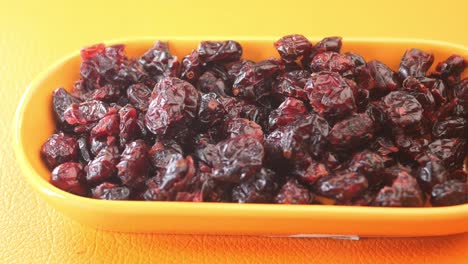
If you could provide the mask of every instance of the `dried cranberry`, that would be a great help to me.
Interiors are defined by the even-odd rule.
[[[364,58],[360,55],[356,53],[352,52],[346,52],[344,55],[353,63],[355,67],[364,66],[366,65],[366,62]]]
[[[263,142],[264,138],[264,133],[263,135],[262,127],[257,124],[253,121],[243,118],[235,118],[228,120],[226,124],[226,133],[228,136],[228,138],[233,138],[244,135],[248,135],[253,137],[257,139],[261,142]]]
[[[151,91],[146,85],[139,83],[140,84],[135,84],[128,87],[127,91],[127,95],[130,102],[130,103],[138,109],[142,111],[146,111],[148,108],[151,92]]]
[[[85,175],[83,171],[83,167],[80,163],[72,162],[66,162],[57,166],[52,172],[51,180],[50,180],[53,185],[65,191],[84,196],[87,194],[87,188],[85,183]]]
[[[300,181],[312,187],[317,181],[330,175],[330,171],[325,164],[315,161],[312,157],[307,157],[301,161],[295,162],[293,172],[292,170],[292,175],[296,176]]]
[[[157,81],[164,77],[173,77],[177,76],[179,65],[177,56],[171,55],[167,42],[159,41],[139,59],[139,62],[149,74],[151,78]]]
[[[445,182],[435,185],[431,193],[431,204],[434,206],[447,206],[468,203],[468,187],[467,183],[464,183],[457,180],[450,180]]]
[[[466,148],[466,142],[464,139],[456,138],[452,138],[450,139],[440,139],[436,140],[428,145],[428,153],[436,156],[443,161],[444,165],[448,168],[455,169],[463,166],[463,161],[465,157]],[[421,162],[425,162],[428,156],[427,153],[422,153],[417,161]]]
[[[323,53],[321,52],[331,51],[335,52],[340,53],[340,52],[342,45],[342,38],[340,37],[326,37],[314,45],[309,53],[304,55],[303,59],[301,61],[304,68],[308,68],[309,64],[316,54]]]
[[[122,108],[118,111],[119,117],[119,133],[120,143],[122,147],[127,143],[140,137],[141,135],[141,131],[138,125],[138,114],[135,108],[134,109],[131,105],[127,105]]]
[[[274,199],[275,203],[282,204],[309,204],[314,200],[314,195],[306,188],[300,184],[295,180],[290,180],[282,186],[279,192]]]
[[[280,55],[282,59],[286,62],[292,62],[303,56],[304,54],[309,53],[312,48],[312,44],[308,40],[307,38],[302,35],[295,34],[293,35],[288,35],[281,38],[273,44],[275,48],[276,48]]]
[[[240,60],[232,62],[227,64],[227,74],[229,82],[232,84],[240,73],[241,73],[241,69],[247,65],[251,67],[252,66],[256,63],[250,60],[240,59]]]
[[[375,86],[379,93],[384,94],[396,90],[399,86],[398,81],[396,75],[388,66],[381,62],[377,60],[373,60],[367,63],[367,67],[371,76],[375,81]]]
[[[352,172],[343,172],[326,178],[322,178],[317,184],[314,189],[317,193],[324,196],[329,198],[334,199],[340,202],[347,202],[354,198],[359,196],[367,189],[368,185],[367,179],[362,175],[358,173]]]
[[[88,166],[86,178],[88,182],[96,184],[97,183],[101,183],[108,180],[116,174],[117,170],[116,166],[118,162],[119,158],[119,152],[117,146],[108,146],[103,148],[89,164]]]
[[[295,71],[290,71],[278,76],[277,81],[273,86],[273,91],[274,93],[290,97],[293,97],[304,101],[308,101],[308,97],[306,91],[305,93],[304,87],[307,81],[310,76],[310,72],[303,70],[297,70]]]
[[[434,137],[439,138],[465,137],[468,133],[468,121],[466,118],[458,117],[448,117],[436,122],[433,127],[432,133]]]
[[[430,143],[430,141],[426,138],[407,135],[401,132],[395,132],[395,143],[398,148],[401,152],[403,154],[404,154],[411,159],[415,159]]]
[[[216,76],[213,72],[209,71],[207,71],[201,75],[196,85],[197,89],[204,93],[214,93],[221,96],[226,96],[226,85],[223,79]]]
[[[269,129],[272,131],[279,127],[282,127],[292,123],[307,113],[307,109],[302,101],[289,97],[280,105],[277,109],[270,112],[269,123]]]
[[[91,122],[97,121],[102,118],[107,114],[108,110],[108,106],[104,103],[100,101],[94,100],[87,101],[80,103],[73,103],[68,107],[64,113],[64,118],[68,124],[76,124],[85,125]]]
[[[89,92],[81,94],[81,98],[87,101],[91,100],[95,100],[107,102],[115,102],[119,100],[120,96],[120,89],[118,86],[111,84],[105,84],[105,85]]]
[[[202,128],[205,129],[216,126],[216,125],[220,124],[227,113],[222,103],[221,99],[219,95],[215,93],[210,93],[202,95],[198,114],[199,122]]]
[[[116,166],[118,172],[118,176],[121,180],[123,184],[131,188],[137,189],[143,185],[146,179],[148,172],[149,165],[148,152],[148,148],[146,144],[143,140],[137,140],[126,145],[125,149],[122,154],[119,162]]]
[[[401,80],[402,80],[410,76],[415,77],[424,77],[427,71],[431,66],[434,61],[434,55],[431,53],[427,53],[421,50],[413,48],[406,51],[401,60],[399,68],[399,76]]]
[[[385,112],[389,118],[392,124],[400,128],[407,130],[413,129],[419,125],[422,119],[423,108],[416,98],[410,94],[405,92],[400,91],[396,91],[390,93],[382,99],[382,103],[383,102],[382,106]]]
[[[308,83],[306,84],[305,89],[308,94],[310,104],[315,111],[322,116],[333,119],[342,117],[356,111],[356,104],[353,90],[343,77],[336,73],[330,72],[320,72],[318,73],[313,73]]]
[[[78,157],[77,142],[75,138],[71,136],[62,133],[54,134],[43,144],[41,150],[41,154],[43,159],[49,168],[52,169],[61,164],[65,162],[73,161],[77,161]]]
[[[379,137],[371,144],[370,149],[383,156],[387,156],[394,153],[397,153],[399,150],[395,143],[390,139],[385,137]]]
[[[233,188],[232,199],[234,202],[243,203],[269,203],[273,201],[275,195],[278,188],[278,184],[276,181],[276,176],[274,172],[268,169],[262,168],[260,171],[249,179],[243,181],[237,186]]]
[[[381,189],[377,195],[375,199],[373,204],[377,206],[406,207],[418,207],[423,206],[425,201],[424,196],[418,185],[416,179],[407,173],[402,173],[393,183],[391,187],[386,186]]]
[[[191,84],[195,84],[198,80],[199,76],[201,75],[202,69],[202,64],[200,60],[198,52],[194,49],[191,53],[183,58],[181,64],[181,79],[185,80]]]
[[[127,187],[112,183],[106,182],[105,182],[92,189],[92,197],[96,199],[111,200],[128,200],[130,197],[130,191]]]
[[[240,70],[234,82],[232,89],[232,94],[249,100],[257,100],[264,96],[265,96],[271,93],[272,78],[282,71],[284,68],[284,64],[280,60],[271,58],[271,59],[264,60],[256,63],[252,65],[250,64],[244,64]]]
[[[197,113],[200,100],[200,93],[189,83],[176,78],[166,78],[160,80],[153,91],[153,99],[149,106],[145,121],[147,128],[153,133],[159,135],[165,134],[168,130],[177,128],[177,126],[182,125],[186,126],[191,124]]]
[[[257,139],[249,135],[246,135],[235,138],[231,138],[221,142],[216,145],[217,155],[212,162],[213,162],[213,177],[219,180],[237,183],[251,177],[259,171],[262,165],[264,156],[264,148],[261,142]]]
[[[353,149],[357,148],[370,141],[374,137],[375,127],[373,120],[365,113],[363,113],[354,115],[335,124],[331,130],[328,136],[328,140],[330,144],[334,149],[339,150],[346,150]]]
[[[436,76],[440,76],[443,79],[450,85],[454,85],[460,81],[460,76],[461,74],[468,65],[468,64],[462,56],[457,55],[453,55],[449,57],[444,61],[439,63],[438,63],[436,67],[436,72],[434,73]]]
[[[382,156],[377,153],[368,150],[364,150],[355,154],[352,158],[348,166],[349,170],[352,171],[358,172],[366,176],[371,183],[377,183],[382,181],[381,177],[381,172],[387,167],[391,164],[391,159],[385,156]]]
[[[73,103],[79,103],[80,101],[79,99],[74,97],[68,93],[63,87],[56,89],[53,93],[52,104],[56,119],[58,122],[58,126],[67,129],[67,124],[65,121],[64,113],[69,106]]]
[[[448,172],[444,166],[441,160],[435,156],[431,155],[430,160],[424,165],[418,169],[417,175],[417,179],[420,185],[422,190],[423,190],[427,193],[431,192],[433,186],[439,183],[445,182],[448,176]]]
[[[116,113],[111,114],[107,115],[100,120],[98,122],[91,131],[91,136],[95,137],[104,136],[117,136],[119,133],[119,115]]]
[[[310,67],[313,72],[327,71],[339,73],[342,77],[352,77],[354,73],[354,63],[346,56],[342,54],[335,52],[324,52],[319,54],[318,54],[313,58],[311,62]]]
[[[160,171],[165,172],[166,169],[171,160],[183,159],[183,152],[181,146],[173,140],[157,140],[149,151],[149,157],[152,164],[155,169]]]
[[[230,40],[228,41],[202,41],[199,45],[197,51],[199,55],[199,58],[205,62],[223,62],[234,61],[239,60],[242,55],[242,48],[240,44],[235,41]]]
[[[92,157],[89,148],[89,143],[87,137],[83,137],[85,136],[78,138],[77,143],[80,154],[80,159],[85,162],[87,163],[91,161],[92,159]]]

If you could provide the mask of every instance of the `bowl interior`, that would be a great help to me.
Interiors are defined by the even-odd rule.
[[[40,149],[45,140],[54,132],[53,115],[51,107],[52,99],[52,91],[59,87],[71,90],[75,81],[79,78],[80,57],[78,51],[76,53],[56,65],[32,82],[18,111],[18,117],[16,126],[17,140],[20,154],[18,158],[23,160],[32,170],[38,176],[48,181],[50,177],[50,173],[40,158]],[[366,60],[379,59],[396,71],[401,57],[407,48],[418,48],[435,54],[435,64],[453,54],[459,54],[466,57],[468,53],[467,49],[459,46],[435,42],[386,40],[360,40],[344,39],[342,52],[351,51],[361,54]],[[243,57],[248,59],[257,60],[265,59],[269,57],[278,57],[277,53],[273,46],[274,38],[267,39],[245,40],[238,41],[243,45],[244,53]],[[112,42],[108,44],[125,43],[128,57],[137,57],[141,55],[152,46],[156,39],[148,39]],[[201,39],[169,40],[169,45],[171,52],[181,58],[195,49]],[[465,76],[468,74],[465,70]]]

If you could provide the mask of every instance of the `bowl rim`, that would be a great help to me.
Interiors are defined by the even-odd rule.
[[[250,204],[206,202],[154,201],[114,201],[102,200],[79,196],[62,190],[54,186],[43,178],[33,168],[23,150],[24,148],[21,138],[21,127],[26,107],[32,99],[33,92],[50,74],[58,69],[67,62],[79,56],[79,50],[75,50],[44,69],[29,83],[18,104],[13,121],[13,144],[14,152],[22,173],[31,185],[43,195],[50,196],[83,207],[99,207],[105,210],[120,211],[124,213],[139,213],[144,212],[149,213],[154,212],[156,208],[162,209],[171,208],[171,214],[177,214],[184,215],[184,210],[196,207],[199,214],[204,215],[220,212],[224,215],[228,212],[233,215],[240,212],[255,214],[267,212],[271,213],[290,212],[302,213],[306,212],[315,213],[330,213],[349,216],[375,215],[399,217],[431,217],[437,215],[449,218],[464,216],[468,217],[468,204],[438,207],[381,207],[338,205],[295,205],[273,204]],[[259,37],[233,36],[227,37],[219,36],[203,37],[189,36],[185,37],[177,36],[166,36],[156,37],[146,36],[131,38],[121,38],[101,42],[107,45],[124,44],[153,43],[157,40],[170,41],[199,41],[203,39],[219,40],[232,39],[242,41],[276,41],[279,36],[263,36]],[[421,44],[436,46],[450,47],[456,49],[468,51],[467,46],[436,40],[429,40],[405,38],[344,38],[345,42],[386,43],[406,43],[414,45]],[[311,36],[310,40],[321,40]]]

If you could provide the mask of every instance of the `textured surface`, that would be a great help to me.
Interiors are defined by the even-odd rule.
[[[467,9],[466,1],[444,1],[444,7],[424,1],[397,1],[372,7],[345,2],[341,3],[300,4],[284,6],[269,1],[268,9],[263,8],[266,4],[237,1],[233,7],[220,6],[216,0],[184,4],[179,1],[154,1],[126,6],[113,2],[80,1],[75,4],[68,4],[63,1],[0,1],[0,96],[4,99],[0,107],[0,143],[0,210],[0,263],[23,263],[108,262],[149,263],[153,261],[173,263],[180,262],[287,263],[461,263],[468,258],[468,234],[434,238],[376,239],[364,239],[360,241],[348,241],[325,239],[303,239],[207,236],[178,236],[147,234],[122,234],[94,230],[67,219],[50,207],[34,193],[22,176],[12,155],[11,142],[11,125],[15,107],[28,82],[44,68],[57,59],[84,45],[122,37],[152,35],[194,35],[217,36],[262,35],[281,35],[292,31],[312,36],[321,36],[337,34],[347,37],[397,37],[430,38],[468,45],[468,35],[459,31],[465,20],[463,11]],[[288,12],[288,18],[281,17],[279,12]],[[341,9],[332,12],[330,8],[340,5]],[[238,20],[238,13],[242,13],[242,21]],[[347,23],[335,23],[338,18]],[[420,11],[421,6],[428,6],[426,10]],[[426,17],[423,22],[417,13]],[[222,10],[228,10],[228,14],[221,14]]]

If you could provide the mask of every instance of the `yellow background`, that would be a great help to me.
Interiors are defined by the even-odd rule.
[[[381,2],[375,1],[234,1],[128,1],[121,3],[114,1],[46,1],[0,0],[0,96],[3,100],[0,107],[0,212],[0,263],[64,263],[68,262],[79,263],[111,261],[144,263],[155,262],[225,262],[242,263],[279,262],[350,263],[461,263],[468,258],[468,234],[434,238],[382,239],[366,239],[359,241],[344,241],[324,239],[302,239],[206,236],[178,236],[147,234],[120,234],[94,230],[65,218],[40,199],[27,184],[18,169],[11,150],[11,122],[16,105],[28,82],[43,69],[57,59],[83,46],[105,40],[135,36],[213,36],[231,38],[236,36],[281,35],[291,33],[300,33],[311,36],[340,35],[344,37],[395,37],[435,39],[468,45],[466,10],[468,1],[412,1],[408,3],[403,0]]]

